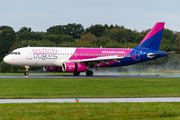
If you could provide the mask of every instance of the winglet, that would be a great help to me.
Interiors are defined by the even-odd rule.
[[[153,50],[159,50],[159,48],[161,40],[164,27],[165,23],[166,22],[157,22],[154,26],[144,38],[136,48],[149,48]]]

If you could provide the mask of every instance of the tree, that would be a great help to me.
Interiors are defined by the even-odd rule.
[[[4,56],[5,56],[13,45],[16,39],[16,35],[14,30],[12,30],[14,29],[8,26],[1,26],[0,29],[0,61],[2,61]]]
[[[85,30],[84,29],[82,25],[81,24],[77,24],[73,23],[74,24],[68,24],[66,27],[65,31],[66,35],[70,35],[75,39],[80,38],[81,33]]]
[[[101,37],[105,31],[106,29],[106,27],[101,25],[98,25],[98,24],[94,26],[93,25],[89,28],[86,29],[86,33],[90,32],[91,33],[95,35],[97,37]]]
[[[136,38],[131,42],[136,43],[140,43],[143,39],[145,36],[143,35],[140,35],[136,36]]]
[[[175,41],[175,44],[177,48],[176,52],[179,53],[180,53],[180,36],[178,36]]]
[[[163,32],[162,38],[169,40],[172,42],[174,42],[176,38],[176,35],[173,33],[174,32],[168,29],[164,29]]]
[[[113,40],[117,41],[119,43],[125,43],[126,41],[125,36],[126,38],[126,33],[125,29],[121,27],[116,27],[118,28],[114,28],[107,31],[104,35],[108,37]]]
[[[31,32],[31,28],[23,27],[18,31],[15,33],[18,35],[24,32]]]
[[[96,46],[97,47],[104,46],[110,42],[116,42],[114,41],[108,37],[102,36],[104,37],[97,37],[97,38],[92,40],[91,43],[91,44]]]
[[[44,39],[47,40],[48,40],[54,43],[58,44],[64,42],[73,42],[74,44],[75,41],[73,37],[69,35],[62,35],[48,34],[50,35],[46,35]]]
[[[81,33],[85,30],[84,29],[82,25],[80,24],[71,23],[73,24],[68,23],[70,24],[66,25],[59,25],[51,27],[48,29],[47,30],[47,34],[63,35],[69,35],[73,37],[75,39],[80,38]]]
[[[88,34],[83,35],[80,40],[81,41],[86,41],[91,42],[94,38],[95,40],[96,36],[90,33],[86,33]]]
[[[33,40],[38,41],[43,39],[44,34],[43,33],[35,32],[23,31],[25,32],[21,32],[18,36],[18,37],[17,41],[20,42],[18,41],[29,40]]]
[[[174,45],[173,44],[170,39],[168,39],[162,38],[160,48],[160,50],[167,51],[175,51],[176,50],[176,46]]]

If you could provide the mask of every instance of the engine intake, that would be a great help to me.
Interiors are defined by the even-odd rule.
[[[79,63],[72,63],[68,62],[70,63],[64,63],[62,64],[62,68],[63,72],[83,72],[87,70],[87,66],[85,64]]]

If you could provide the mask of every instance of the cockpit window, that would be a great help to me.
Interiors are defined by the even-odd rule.
[[[9,54],[14,55],[20,55],[22,53],[18,52],[12,52]]]

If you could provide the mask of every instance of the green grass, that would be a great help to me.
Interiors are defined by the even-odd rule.
[[[95,79],[90,78],[72,79],[68,78],[62,79],[30,79],[24,78],[26,79],[0,79],[0,98],[77,98],[75,97],[84,98],[115,98],[138,97],[180,97],[180,78],[93,78]]]
[[[180,78],[105,78],[98,78],[72,79],[66,78],[68,79],[0,79],[0,98],[73,98],[77,97],[82,98],[95,97],[99,97],[103,98],[108,97],[180,97]],[[170,103],[164,102],[160,103],[155,103],[58,103],[36,103],[26,104],[0,104],[0,119],[4,120],[9,119],[14,119],[18,120],[27,119],[46,120],[53,119],[60,119],[64,120],[69,119],[97,119],[95,120],[104,119],[123,120],[136,119],[144,119],[148,120],[153,119],[162,119],[167,120],[172,119],[180,119],[180,106],[179,102],[174,102]]]
[[[76,120],[77,119],[83,119],[81,120],[90,119],[96,120],[103,119],[107,120],[105,119],[120,120],[118,119],[127,120],[145,119],[147,120],[162,119],[166,120],[172,119],[170,120],[180,119],[180,104],[175,102],[173,103],[66,103],[60,104],[52,103],[48,103],[26,104],[0,104],[0,119],[15,119],[19,120],[24,119],[48,120],[55,119],[59,119],[63,120],[70,119]]]

